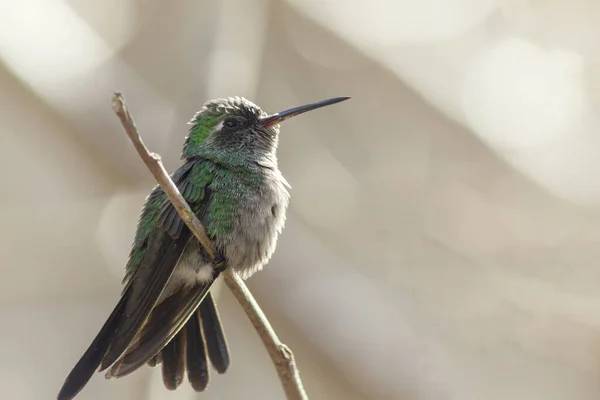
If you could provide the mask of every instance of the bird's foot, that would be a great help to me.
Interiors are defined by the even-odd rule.
[[[215,267],[215,271],[220,273],[224,271],[227,267],[225,258],[222,252],[218,250],[216,250],[214,260],[213,260]]]

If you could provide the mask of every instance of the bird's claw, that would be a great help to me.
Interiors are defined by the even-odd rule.
[[[227,268],[226,263],[225,257],[221,251],[217,250],[215,253],[214,261],[215,269],[218,273],[222,272]]]

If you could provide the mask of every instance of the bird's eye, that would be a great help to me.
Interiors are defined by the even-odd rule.
[[[235,119],[226,119],[223,124],[225,127],[231,129],[236,128],[239,126],[239,122]]]

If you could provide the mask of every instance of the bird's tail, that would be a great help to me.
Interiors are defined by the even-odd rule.
[[[187,322],[184,328],[155,356],[147,363],[151,366],[162,364],[162,373],[164,386],[173,391],[182,383],[184,372],[187,372],[188,379],[193,389],[199,392],[204,391],[208,385],[210,375],[208,365],[209,360],[217,372],[222,374],[226,372],[230,363],[229,351],[217,309],[211,293],[209,292],[197,310]]]
[[[156,306],[148,319],[125,352],[107,373],[107,378],[118,378],[129,374],[145,364],[154,365],[162,364],[163,382],[168,389],[174,390],[181,384],[187,364],[188,379],[195,391],[202,391],[207,387],[209,380],[208,359],[219,373],[225,373],[229,366],[230,360],[227,343],[213,297],[209,291],[212,281],[202,286],[179,291]],[[123,296],[89,347],[66,379],[56,400],[71,400],[78,394],[101,364],[114,339],[114,334],[122,319],[128,296]]]

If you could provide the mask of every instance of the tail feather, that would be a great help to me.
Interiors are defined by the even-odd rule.
[[[182,382],[186,371],[192,388],[198,392],[204,391],[210,382],[208,359],[219,373],[225,373],[230,363],[229,351],[215,302],[209,290],[214,280],[202,286],[179,291],[156,306],[125,352],[107,372],[107,378],[117,378],[127,375],[145,364],[152,366],[162,365],[162,374],[165,387],[171,390],[177,389]],[[127,302],[127,295],[124,295],[115,308],[92,343],[70,373],[59,393],[57,400],[71,400],[77,395],[99,368],[115,337],[115,333],[122,321]]]
[[[200,392],[204,391],[208,385],[209,381],[209,373],[207,356],[204,339],[200,323],[200,316],[198,312],[188,321],[186,326],[187,334],[187,368],[188,380],[195,391]]]
[[[143,327],[137,334],[126,351],[108,371],[106,375],[107,378],[119,378],[129,374],[146,364],[170,342],[180,331],[195,312],[205,297],[219,273],[215,272],[212,281],[204,283],[200,286],[183,288],[164,300],[155,307],[151,315]],[[163,365],[165,362],[165,354],[162,353]]]
[[[184,377],[186,365],[186,329],[182,329],[161,351],[162,357],[162,372],[163,382],[166,388],[170,390],[176,390],[182,382]]]
[[[204,299],[199,308],[208,355],[212,364],[219,374],[224,374],[227,370],[230,363],[230,359],[228,347],[224,332],[220,320],[217,308],[211,292]]]

